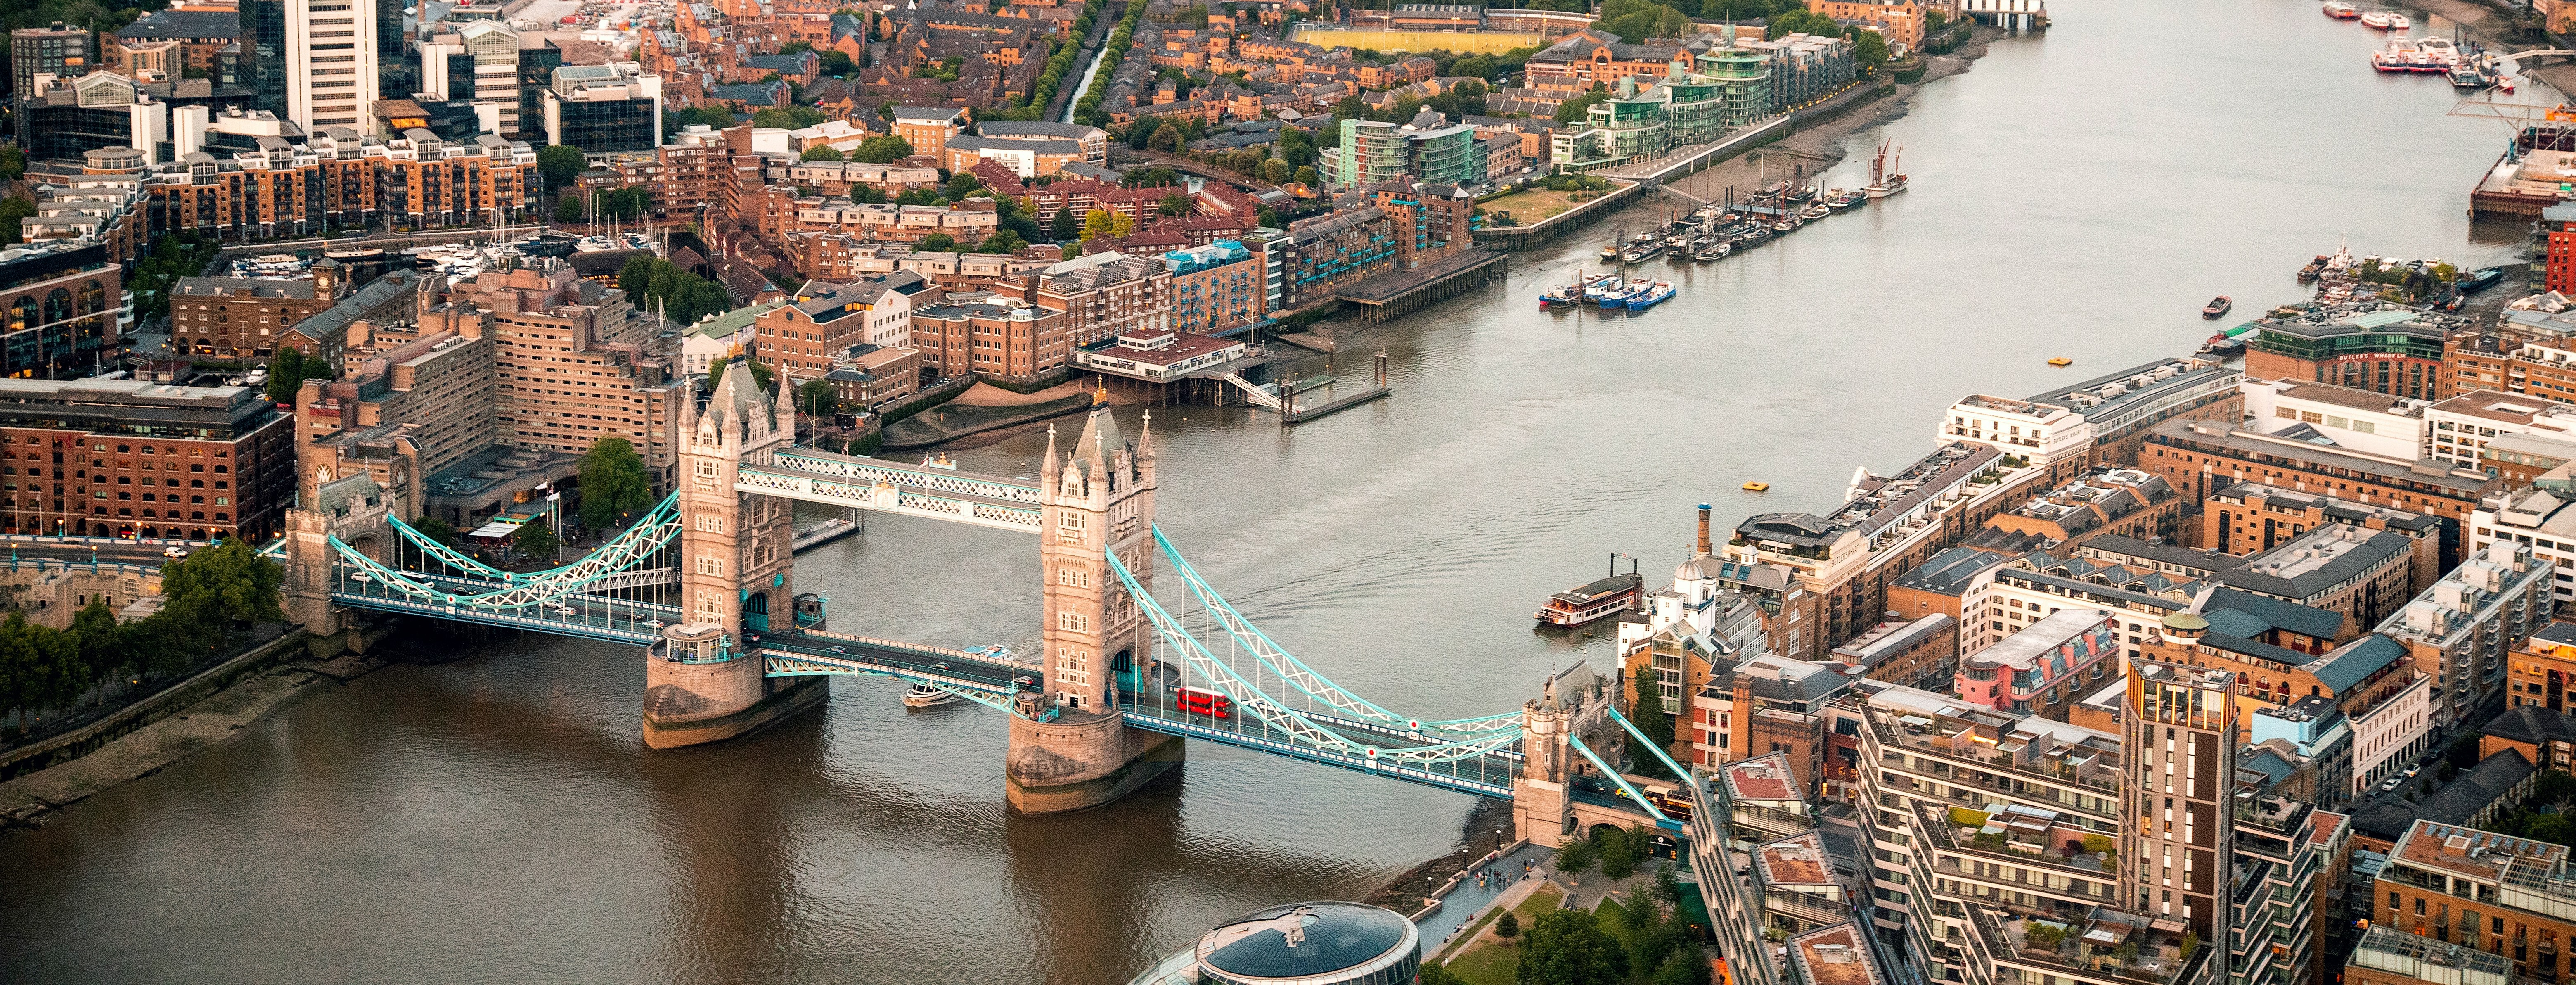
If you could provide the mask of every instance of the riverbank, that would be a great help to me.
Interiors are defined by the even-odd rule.
[[[38,827],[69,806],[117,785],[153,775],[166,767],[229,738],[241,730],[304,699],[382,667],[383,658],[346,654],[329,661],[302,660],[281,664],[220,689],[170,715],[110,741],[86,755],[0,783],[0,829]],[[299,633],[289,645],[302,645]]]
[[[1409,914],[1423,907],[1428,894],[1463,867],[1468,859],[1513,843],[1520,837],[1509,801],[1482,798],[1472,807],[1461,825],[1460,843],[1441,855],[1428,859],[1389,878],[1364,897],[1361,901]]]
[[[1022,394],[979,383],[955,399],[885,427],[882,451],[918,450],[944,445],[967,448],[990,444],[1048,420],[1088,410],[1094,398],[1079,383],[1066,383],[1030,394]],[[969,438],[982,439],[972,444],[960,443]]]

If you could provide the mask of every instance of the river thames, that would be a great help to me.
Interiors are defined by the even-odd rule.
[[[1970,391],[2015,395],[2194,349],[2210,330],[2198,307],[2227,293],[2244,313],[2301,296],[2291,271],[2347,235],[2355,252],[2505,263],[2520,230],[2470,228],[2465,195],[2507,136],[2497,122],[2444,116],[2455,96],[2439,76],[2375,76],[2363,61],[2380,36],[2321,16],[2311,0],[2056,0],[2046,36],[2001,40],[1966,74],[1928,84],[1883,135],[1901,143],[1914,190],[1716,265],[1668,267],[1683,296],[1637,317],[1541,313],[1534,297],[1594,258],[1612,223],[1514,260],[1510,282],[1344,343],[1342,368],[1358,373],[1381,344],[1392,359],[1394,397],[1287,432],[1266,414],[1192,407],[1156,413],[1162,527],[1269,634],[1345,685],[1399,710],[1444,719],[1516,708],[1549,670],[1581,657],[1581,641],[1533,634],[1528,614],[1547,593],[1599,575],[1613,550],[1638,556],[1652,585],[1686,555],[1696,502],[1714,501],[1721,525],[1758,511],[1832,508],[1858,465],[1891,472],[1927,452],[1941,408]],[[1003,809],[1003,722],[971,703],[907,713],[890,681],[835,680],[828,708],[743,742],[648,754],[637,737],[643,659],[630,647],[523,639],[432,666],[396,665],[296,706],[206,753],[72,807],[43,829],[0,834],[0,961],[12,981],[1118,983],[1220,919],[1283,900],[1353,897],[1456,842],[1469,798],[1224,748],[1193,746],[1179,776],[1090,814],[1025,820]],[[880,517],[865,534],[799,557],[798,587],[830,596],[833,629],[955,645],[1034,641],[1038,566],[1029,541],[998,532]],[[1033,476],[1041,433],[957,454],[966,469]],[[1856,146],[1834,183],[1855,186],[1869,155]]]

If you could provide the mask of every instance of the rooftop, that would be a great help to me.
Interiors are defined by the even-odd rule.
[[[2351,959],[2351,965],[2396,974],[2411,980],[2454,981],[2462,985],[2504,985],[2513,973],[2513,964],[2506,956],[2407,933],[2383,924],[2370,927],[2356,944]]]
[[[2264,456],[2295,468],[2338,470],[2365,481],[2414,483],[2430,486],[2453,498],[2470,498],[2497,480],[2477,470],[2453,467],[2434,461],[2405,461],[2269,435],[2217,423],[2176,418],[2159,423],[2152,428],[2153,441],[2214,449],[2231,455]]]
[[[2043,658],[2109,622],[2109,614],[2098,610],[2076,608],[2058,611],[1966,658],[1973,663],[2012,669],[2031,669],[2039,666]]]
[[[1849,922],[1822,928],[1791,938],[1788,944],[1789,957],[1805,981],[1813,985],[1869,985],[1886,980],[1881,977],[1858,930]]]
[[[1724,765],[1720,768],[1721,777],[1730,800],[1738,802],[1805,802],[1785,753],[1773,753]]]
[[[2401,859],[2415,867],[2499,883],[2507,870],[2517,862],[2527,862],[2544,871],[2554,873],[2563,871],[2570,852],[2568,846],[2514,837],[2478,829],[2427,820],[2417,820],[2391,849],[2391,859]]]
[[[1838,887],[1838,882],[1829,868],[1822,839],[1818,832],[1810,831],[1762,845],[1753,850],[1764,884],[1778,886],[1817,886]]]
[[[2414,539],[2402,533],[2372,530],[2347,524],[2323,524],[2285,544],[2250,557],[2243,564],[2213,573],[2212,580],[2252,592],[2295,600],[2317,597],[2355,578],[2389,564],[2403,564],[2413,555]]]

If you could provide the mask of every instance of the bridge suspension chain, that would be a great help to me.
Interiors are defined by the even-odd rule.
[[[390,567],[332,536],[328,542],[344,563],[351,564],[394,591],[443,604],[490,609],[515,609],[551,603],[569,595],[579,595],[624,567],[589,571],[578,577],[570,577],[571,571],[548,582],[501,586],[490,591],[456,593],[426,582],[422,578],[439,576]],[[624,566],[631,566],[638,558],[625,559]]]
[[[668,546],[681,530],[677,494],[673,493],[643,516],[631,528],[574,563],[536,572],[512,572],[492,567],[417,530],[398,518],[387,518],[397,535],[427,556],[479,578],[510,584],[533,583],[558,578],[584,568],[594,568],[617,561],[610,570],[619,570]]]
[[[1406,747],[1382,747],[1355,741],[1300,711],[1284,705],[1207,649],[1186,627],[1147,593],[1126,566],[1113,554],[1107,557],[1111,568],[1164,641],[1180,649],[1185,661],[1235,705],[1288,735],[1296,744],[1370,759],[1412,764],[1452,763],[1509,751],[1522,738],[1518,729],[1481,738]]]
[[[1503,730],[1517,731],[1522,725],[1521,712],[1456,720],[1422,721],[1405,717],[1338,686],[1277,644],[1217,592],[1172,545],[1157,525],[1153,532],[1158,547],[1200,604],[1203,611],[1223,624],[1228,632],[1264,667],[1297,690],[1346,714],[1401,729],[1459,735],[1474,735]]]

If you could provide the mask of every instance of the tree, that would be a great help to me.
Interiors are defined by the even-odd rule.
[[[529,558],[552,561],[561,544],[550,523],[541,516],[524,523],[511,535],[510,542],[514,549]]]
[[[1804,33],[1828,37],[1841,37],[1841,27],[1832,18],[1802,9],[1795,9],[1772,16],[1769,20],[1768,39],[1777,40],[1795,33]]]
[[[1590,106],[1608,100],[1612,94],[1606,89],[1594,89],[1581,96],[1566,101],[1559,106],[1555,114],[1556,121],[1561,124],[1572,124],[1584,119]]]
[[[1007,255],[1014,254],[1027,247],[1028,243],[1015,230],[1003,229],[995,232],[972,251],[977,253]]]
[[[984,185],[976,175],[967,171],[960,171],[953,174],[946,186],[946,195],[953,200],[962,200],[972,193],[984,189]]]
[[[1631,757],[1637,770],[1644,775],[1677,779],[1656,752],[1669,750],[1675,740],[1675,727],[1671,716],[1664,713],[1654,679],[1650,675],[1636,682],[1637,697],[1627,715],[1656,749],[1638,750]]]
[[[1082,231],[1082,227],[1070,208],[1059,208],[1048,222],[1047,236],[1051,241],[1062,242],[1073,240],[1079,237]]]
[[[1465,985],[1464,981],[1439,964],[1428,962],[1421,965],[1417,985]]]
[[[849,56],[845,53],[836,49],[823,52],[820,57],[821,70],[826,74],[836,77],[845,78],[856,74],[858,70]]]
[[[1180,217],[1189,215],[1193,210],[1193,203],[1189,197],[1178,192],[1163,197],[1158,203],[1157,208],[1158,213],[1167,217]]]
[[[1183,139],[1181,130],[1167,121],[1152,133],[1147,142],[1147,148],[1168,153],[1177,153],[1182,149]]]
[[[798,411],[810,417],[828,417],[837,411],[839,403],[838,391],[832,383],[820,378],[802,383],[796,390],[795,400]]]
[[[1650,979],[1650,985],[1709,985],[1711,979],[1710,968],[1707,962],[1692,952],[1696,948],[1684,948],[1675,950],[1667,954]]]
[[[1594,840],[1598,844],[1601,870],[1605,877],[1614,880],[1624,879],[1634,874],[1638,855],[1637,848],[1626,831],[1618,828],[1610,828],[1597,831]]]
[[[417,523],[411,524],[414,530],[436,542],[452,546],[459,542],[458,532],[446,520],[433,516],[427,516]]]
[[[580,196],[568,196],[560,199],[554,211],[554,218],[559,222],[572,223],[581,221],[586,217]]]
[[[537,152],[537,162],[545,187],[549,192],[571,186],[579,174],[588,168],[586,157],[578,147],[558,144],[544,147]]]
[[[1295,169],[1284,160],[1272,158],[1260,162],[1258,177],[1268,184],[1284,184],[1292,178]]]
[[[164,607],[177,606],[184,612],[199,611],[201,616],[215,616],[218,629],[228,628],[233,620],[272,621],[284,618],[277,596],[283,581],[283,570],[243,541],[230,539],[215,547],[203,549],[163,566]]]
[[[14,180],[23,176],[27,163],[26,157],[23,151],[15,147],[0,147],[0,175]]]
[[[293,400],[303,378],[303,353],[291,347],[281,347],[272,358],[266,394],[271,403],[286,403]]]
[[[1580,875],[1594,866],[1599,860],[1598,847],[1589,840],[1574,840],[1558,848],[1552,861],[1556,869],[1579,882]]]
[[[844,154],[838,149],[826,144],[820,144],[805,149],[800,156],[800,161],[819,161],[840,162],[846,159]]]
[[[0,237],[9,243],[24,242],[22,221],[37,214],[38,206],[31,197],[13,195],[5,199],[0,199]]]
[[[1293,181],[1307,185],[1311,188],[1319,183],[1319,175],[1315,167],[1311,165],[1304,165],[1296,168],[1292,176]]]
[[[1104,238],[1113,240],[1123,238],[1132,232],[1132,221],[1122,212],[1092,210],[1085,216],[1082,238],[1086,242]]]
[[[580,518],[584,526],[593,530],[605,530],[626,516],[642,511],[650,505],[651,482],[643,461],[629,442],[622,437],[605,436],[596,440],[579,463]]]
[[[813,47],[809,41],[800,39],[790,41],[782,45],[777,54],[792,55],[811,51]]]
[[[1626,956],[1612,937],[1600,927],[1594,913],[1577,910],[1553,910],[1538,917],[1521,942],[1514,981],[1520,985],[1616,985],[1626,976]]]
[[[1853,40],[1853,58],[1864,74],[1873,75],[1890,58],[1890,50],[1884,38],[1876,30],[1858,30]]]
[[[851,160],[866,163],[891,163],[913,155],[915,148],[902,138],[888,135],[866,138],[851,156]]]
[[[824,113],[814,107],[789,105],[762,109],[753,114],[753,125],[760,127],[775,127],[783,129],[797,129],[822,124],[827,118]]]
[[[955,239],[950,235],[943,233],[935,233],[923,238],[918,245],[920,250],[926,252],[937,252],[953,250],[956,245]]]
[[[1507,910],[1501,914],[1495,925],[1494,931],[1497,936],[1507,940],[1517,936],[1520,932],[1519,921],[1513,912]]]
[[[1685,37],[1692,33],[1689,17],[1679,10],[1647,0],[1603,0],[1597,23],[1600,29],[1613,34],[1632,44],[1642,43],[1650,38],[1670,38]]]

